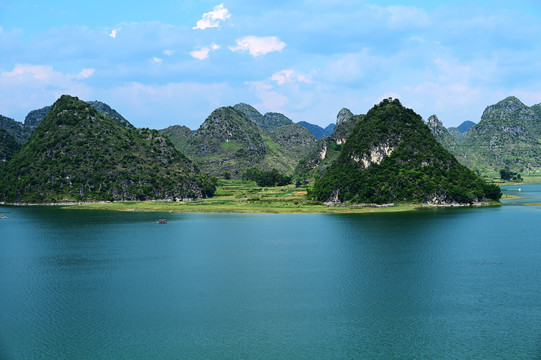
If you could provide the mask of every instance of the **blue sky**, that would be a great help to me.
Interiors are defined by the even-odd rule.
[[[167,0],[151,2],[138,0],[126,1],[0,0],[0,114],[22,121],[29,111],[52,103],[62,94],[71,94],[85,100],[100,100],[112,106],[136,126],[159,129],[178,124],[196,129],[215,108],[246,101],[263,113],[272,111],[284,113],[296,122],[303,120],[323,126],[335,121],[337,112],[345,106],[356,114],[365,113],[384,97],[395,97],[425,118],[435,113],[446,126],[455,126],[466,120],[478,122],[485,107],[513,94],[530,106],[541,102],[541,2],[535,0],[495,1],[369,1],[357,0],[189,1]]]

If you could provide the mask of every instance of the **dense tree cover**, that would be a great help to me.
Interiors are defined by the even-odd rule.
[[[541,134],[541,116],[538,111],[539,105],[528,107],[515,97],[509,97],[495,104],[487,107],[483,113],[481,120],[478,124],[470,128],[463,142],[455,155],[466,165],[471,168],[486,168],[498,170],[507,167],[514,171],[530,171],[536,169],[541,169],[541,148],[540,144]]]
[[[254,167],[247,170],[243,175],[243,180],[256,181],[257,185],[262,187],[279,186],[283,186],[291,184],[292,179],[291,176],[287,176],[282,174],[276,169],[266,170],[262,170],[258,168]]]
[[[14,155],[21,147],[14,137],[10,134],[4,129],[0,127],[0,165],[6,161],[9,161]]]
[[[63,95],[53,106],[49,113],[36,129],[27,143],[0,172],[0,201],[46,202],[82,200],[119,200],[176,199],[195,198],[213,195],[217,181],[212,177],[200,173],[185,156],[176,150],[168,139],[162,136],[155,130],[131,128],[101,114],[88,104],[73,97]]]
[[[463,166],[435,140],[421,117],[412,110],[404,108],[397,99],[393,100],[387,99],[371,109],[362,120],[358,122],[342,149],[338,158],[314,185],[309,195],[319,200],[348,201],[359,203],[422,202],[448,203],[452,202],[469,203],[486,199],[498,200],[502,195],[498,186],[486,183],[472,171]]]
[[[500,174],[500,178],[505,181],[511,181],[509,180],[517,181],[521,181],[523,180],[520,174],[516,172],[511,171],[507,166],[505,169],[501,169],[499,172]]]

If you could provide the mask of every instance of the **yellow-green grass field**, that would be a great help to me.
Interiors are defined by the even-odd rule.
[[[280,187],[260,188],[253,182],[237,180],[221,180],[214,197],[210,198],[184,202],[150,201],[84,203],[68,206],[72,209],[86,209],[120,211],[153,212],[179,212],[202,213],[372,213],[414,211],[424,207],[418,204],[395,204],[391,206],[364,205],[354,204],[343,204],[330,206],[307,199],[307,188],[297,188],[291,185]],[[491,205],[500,204],[496,202]]]

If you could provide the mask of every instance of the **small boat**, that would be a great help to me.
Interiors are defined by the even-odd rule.
[[[0,219],[5,219],[8,217],[2,214],[0,214]]]
[[[167,219],[157,219],[157,223],[160,224],[167,224]]]

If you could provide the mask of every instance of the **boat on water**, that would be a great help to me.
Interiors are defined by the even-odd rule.
[[[157,223],[160,224],[167,224],[167,219],[157,219]]]
[[[0,219],[5,219],[8,217],[2,214],[0,214]]]

